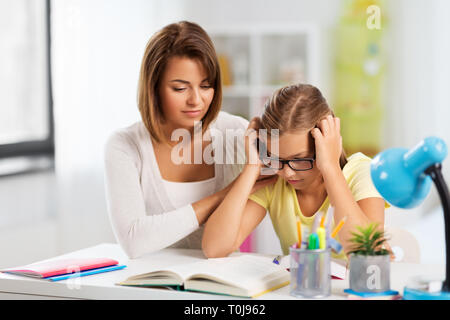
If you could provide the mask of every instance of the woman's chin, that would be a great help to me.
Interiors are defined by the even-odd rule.
[[[185,129],[189,131],[192,131],[197,124],[197,126],[201,125],[200,120],[201,122],[201,118],[197,119],[187,118],[189,119],[179,119],[177,122],[176,127],[182,129],[180,128]]]

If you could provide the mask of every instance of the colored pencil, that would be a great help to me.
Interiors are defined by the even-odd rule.
[[[331,235],[332,238],[336,238],[335,237],[339,231],[340,231],[344,224],[347,219],[347,216],[345,216],[339,223],[333,231]]]

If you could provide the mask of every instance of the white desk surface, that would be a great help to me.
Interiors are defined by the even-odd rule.
[[[48,260],[67,258],[105,257],[112,258],[127,266],[125,269],[55,282],[0,273],[0,299],[121,299],[138,299],[167,300],[171,299],[194,300],[235,299],[240,298],[229,296],[168,290],[164,289],[129,287],[114,285],[132,275],[148,272],[171,265],[193,262],[205,258],[200,250],[184,249],[165,249],[142,257],[138,259],[129,259],[117,244],[106,243],[59,256]],[[393,262],[391,266],[391,289],[399,291],[402,295],[404,287],[410,278],[418,275],[444,278],[445,272],[444,266],[414,264]],[[289,291],[289,285],[263,295],[256,299],[282,300],[299,299],[290,296]],[[346,299],[346,294],[342,291],[348,287],[348,275],[346,280],[332,280],[332,295],[326,299]]]

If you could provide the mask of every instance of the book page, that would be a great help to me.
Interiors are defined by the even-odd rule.
[[[145,273],[140,274],[129,277],[126,282],[129,280],[152,280],[169,279],[171,278],[178,281],[182,283],[190,276],[196,271],[189,266],[192,264],[187,264],[185,265],[180,265],[170,266],[163,269],[157,270],[151,272]],[[152,282],[146,281],[148,284]]]
[[[272,263],[272,259],[266,257],[251,255],[243,255],[235,257],[216,258],[185,265],[175,267],[171,269],[176,272],[184,275],[188,278],[202,278],[211,279],[234,286],[239,287],[251,288],[271,278],[275,273],[287,273],[287,271],[278,265]]]

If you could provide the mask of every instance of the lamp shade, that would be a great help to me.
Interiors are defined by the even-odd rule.
[[[427,168],[437,163],[441,163],[447,155],[447,147],[445,143],[442,139],[435,137],[427,137],[411,149],[401,148],[396,148],[388,149],[376,155],[371,162],[371,178],[376,188],[385,200],[395,206],[402,208],[413,208],[420,204],[428,194],[431,188],[432,180],[429,176],[424,173]]]

